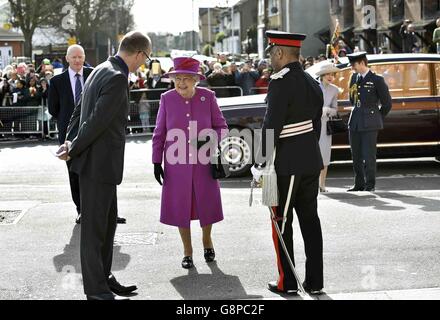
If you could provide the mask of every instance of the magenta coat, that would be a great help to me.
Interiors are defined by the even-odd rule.
[[[203,88],[196,88],[196,92],[193,98],[189,100],[184,99],[176,90],[169,91],[161,96],[160,106],[156,126],[153,137],[153,153],[152,157],[153,163],[160,163],[165,162],[164,169],[164,177],[161,206],[161,216],[160,221],[165,224],[189,229],[191,220],[199,220],[202,227],[219,222],[223,220],[223,214],[219,182],[212,178],[210,164],[201,164],[197,155],[197,149],[192,142],[203,129],[213,129],[221,140],[227,133],[227,125],[219,107],[214,92]],[[183,135],[180,139],[183,147],[176,151],[174,134],[171,129],[180,129]],[[177,156],[184,160],[173,164],[172,156]],[[197,124],[197,130],[190,128],[190,121]],[[167,158],[167,151],[170,151],[170,159]]]

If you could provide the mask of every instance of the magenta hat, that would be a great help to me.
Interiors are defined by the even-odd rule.
[[[169,77],[170,75],[177,74],[188,74],[195,75],[199,76],[201,80],[205,80],[206,78],[204,75],[199,72],[200,64],[201,63],[197,60],[189,57],[178,57],[173,60],[174,64],[174,70],[165,74],[164,77]]]

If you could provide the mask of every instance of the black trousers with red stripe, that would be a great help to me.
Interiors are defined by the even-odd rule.
[[[293,229],[293,209],[295,209],[299,222],[300,227],[304,242],[306,259],[306,273],[305,280],[308,287],[314,290],[319,290],[324,287],[323,278],[323,244],[321,226],[317,210],[317,200],[319,185],[319,173],[312,175],[288,176],[278,176],[278,186],[280,199],[279,203],[279,207],[274,208],[277,217],[282,218],[287,210],[286,214],[287,220],[284,227],[283,238],[293,263],[295,264],[294,260]],[[278,287],[279,290],[297,290],[297,283],[274,227],[272,223],[273,239],[277,257],[277,262],[279,274]],[[283,219],[277,219],[278,225],[281,231],[283,227]]]

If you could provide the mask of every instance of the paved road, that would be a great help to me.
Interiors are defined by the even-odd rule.
[[[204,262],[200,228],[197,223],[193,224],[194,257],[196,268],[188,272],[180,267],[182,250],[177,230],[159,223],[160,189],[153,177],[153,169],[150,164],[151,142],[145,139],[131,140],[127,145],[125,179],[118,192],[120,215],[127,218],[129,224],[118,227],[114,258],[114,272],[122,283],[136,283],[139,287],[139,295],[134,299],[273,299],[278,297],[265,289],[266,282],[277,278],[267,209],[259,206],[250,209],[248,203],[250,178],[234,179],[222,182],[225,221],[214,227],[214,242],[217,253],[217,263],[208,265]],[[440,288],[440,258],[440,164],[429,158],[415,161],[388,161],[379,163],[378,191],[374,193],[347,194],[345,190],[353,183],[350,164],[339,163],[332,166],[328,183],[330,193],[319,196],[319,206],[324,238],[325,281],[329,297],[344,297],[353,293],[434,288]],[[70,199],[65,165],[54,158],[50,151],[56,150],[56,145],[47,142],[23,145],[0,144],[0,211],[21,210],[23,215],[15,225],[0,225],[0,299],[83,299],[79,257],[79,227],[74,225],[75,211]],[[299,273],[304,275],[304,261],[303,246],[299,229],[295,220],[295,240],[296,260]],[[438,291],[420,290],[415,294]],[[371,294],[367,297],[387,297]]]

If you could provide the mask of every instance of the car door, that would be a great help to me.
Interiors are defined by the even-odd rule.
[[[431,64],[423,62],[395,63],[383,64],[372,66],[373,71],[384,76],[385,80],[389,87],[391,95],[393,99],[393,107],[390,113],[385,119],[384,130],[380,132],[378,142],[380,148],[386,148],[391,150],[388,154],[392,154],[392,148],[399,148],[399,152],[406,148],[429,146],[435,145],[439,139],[439,133],[438,110],[437,98],[433,92],[431,70]]]
[[[437,120],[438,118],[437,125],[438,129],[437,130],[438,134],[437,136],[437,140],[439,144],[438,152],[440,156],[440,63],[434,63],[436,64],[432,64],[433,69],[433,78],[434,76],[435,89],[434,94],[436,98],[437,108]]]

